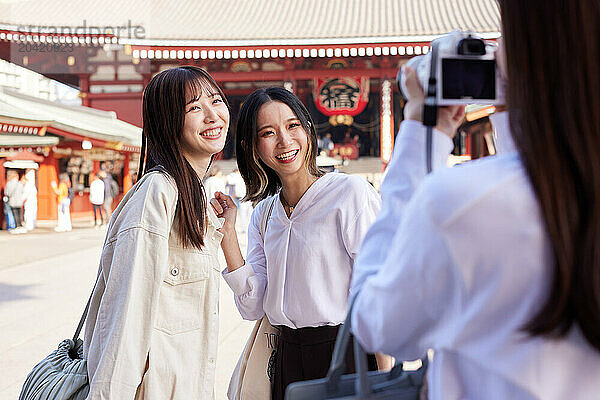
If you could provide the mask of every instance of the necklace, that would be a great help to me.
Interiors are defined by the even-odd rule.
[[[297,205],[297,203],[293,206],[288,203],[284,195],[283,194],[283,189],[279,192],[279,196],[284,207],[284,209],[287,208],[288,212],[288,218],[292,213]],[[311,180],[305,190],[303,194],[302,192],[301,198],[304,194],[312,185],[319,177],[311,177]]]
[[[287,207],[289,211],[289,215],[290,214],[294,211],[295,206],[293,206],[289,205],[289,204],[283,195],[283,194],[280,193],[280,197],[285,208],[286,207]]]

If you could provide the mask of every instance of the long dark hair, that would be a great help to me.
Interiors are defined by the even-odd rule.
[[[181,242],[184,247],[192,246],[200,249],[204,244],[204,233],[206,225],[206,215],[207,201],[200,178],[181,152],[185,116],[186,93],[218,92],[222,99],[227,104],[224,94],[211,76],[205,70],[192,66],[184,66],[163,71],[152,78],[143,93],[143,138],[138,175],[139,180],[146,171],[158,165],[162,166],[175,181],[178,191],[178,197],[175,217]]]
[[[595,349],[600,350],[600,78],[598,63],[600,59],[600,3],[596,0],[563,1],[559,0],[500,0],[507,60],[508,84],[508,100],[513,135],[538,200],[552,245],[554,256],[553,278],[547,300],[525,328],[530,334],[563,337],[575,322],[587,340]]]
[[[317,136],[312,119],[308,111],[297,96],[282,87],[270,87],[257,90],[246,98],[240,110],[236,133],[236,150],[238,167],[247,187],[247,193],[244,200],[256,203],[265,198],[276,193],[283,186],[277,174],[262,161],[258,155],[257,146],[258,135],[257,130],[257,116],[260,109],[263,105],[272,101],[279,101],[289,106],[300,122],[308,136],[308,147],[304,164],[309,174],[319,178],[325,173],[317,167],[316,160],[318,150],[317,141]]]

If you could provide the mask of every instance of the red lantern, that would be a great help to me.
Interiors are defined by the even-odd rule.
[[[354,116],[362,112],[368,103],[369,97],[369,77],[342,77],[326,79],[316,78],[313,85],[314,90],[313,95],[317,109],[326,116],[339,115],[349,115]]]

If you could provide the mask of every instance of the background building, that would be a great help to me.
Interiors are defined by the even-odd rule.
[[[402,102],[395,84],[396,73],[400,65],[412,56],[427,53],[432,39],[453,29],[474,30],[491,39],[499,37],[499,12],[495,0],[311,0],[283,1],[263,0],[181,1],[175,4],[167,2],[106,0],[100,7],[89,1],[22,1],[0,5],[0,57],[80,89],[83,105],[116,112],[119,119],[141,126],[141,93],[146,83],[159,71],[179,65],[192,64],[207,69],[224,89],[235,115],[246,96],[258,87],[273,85],[283,86],[297,94],[310,109],[320,135],[330,133],[337,145],[334,153],[352,159],[359,155],[377,157],[385,164],[391,156],[394,134],[402,117]],[[228,158],[234,156],[231,140],[221,156]],[[230,137],[236,135],[234,125]]]
[[[98,110],[80,105],[79,91],[24,68],[0,60],[0,189],[4,187],[7,169],[17,170],[21,176],[28,170],[34,170],[38,195],[38,220],[55,219],[57,212],[56,196],[50,182],[57,182],[59,174],[65,172],[69,174],[73,188],[76,192],[71,208],[73,215],[88,214],[91,209],[89,201],[89,174],[104,169],[116,178],[123,192],[131,186],[130,164],[137,162],[142,129],[117,119],[115,112]],[[3,212],[0,218],[0,227],[3,217]]]

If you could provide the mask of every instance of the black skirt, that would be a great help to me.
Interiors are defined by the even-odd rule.
[[[279,326],[281,333],[278,342],[275,356],[272,392],[272,400],[284,400],[285,389],[290,383],[321,378],[325,377],[330,365],[337,335],[340,326],[333,326],[311,327],[295,329],[283,326]],[[355,373],[355,367],[353,349],[353,339],[351,335],[345,358],[345,373]],[[372,353],[368,357],[368,370],[377,370],[377,365],[375,357]]]

